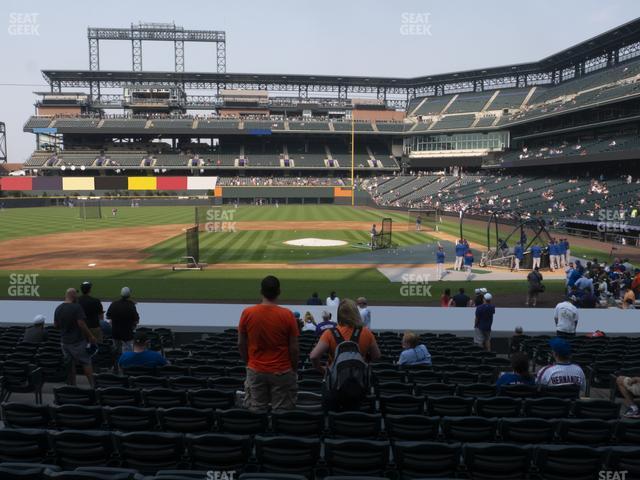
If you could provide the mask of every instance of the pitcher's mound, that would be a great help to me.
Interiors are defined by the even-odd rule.
[[[315,238],[304,238],[286,241],[285,240],[284,244],[292,246],[315,247],[325,247],[342,246],[347,245],[347,242],[340,240],[323,239]]]

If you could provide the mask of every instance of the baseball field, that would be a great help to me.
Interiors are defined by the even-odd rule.
[[[458,219],[445,216],[435,232],[427,227],[417,232],[405,212],[331,205],[249,206],[217,208],[208,229],[199,234],[200,260],[209,264],[203,271],[171,271],[186,252],[185,230],[194,224],[194,206],[120,206],[114,216],[111,207],[102,205],[102,219],[81,220],[77,207],[4,208],[0,215],[0,298],[60,298],[66,288],[88,280],[94,282],[94,295],[107,299],[115,297],[122,286],[130,286],[137,300],[184,301],[251,302],[259,298],[259,280],[267,274],[274,274],[282,279],[282,301],[302,303],[315,291],[323,299],[333,289],[342,297],[368,296],[374,303],[436,305],[443,289],[486,287],[509,303],[520,306],[526,291],[525,272],[507,280],[490,280],[486,270],[478,270],[473,282],[461,281],[433,282],[429,295],[408,295],[383,273],[385,268],[430,266],[436,261],[431,251],[439,241],[450,249],[459,231]],[[371,225],[376,224],[379,230],[383,218],[393,219],[393,249],[372,252],[368,247]],[[481,223],[467,222],[463,233],[477,252],[481,252],[486,242],[486,229]],[[602,256],[605,248],[592,245],[574,245],[573,255],[588,257]],[[549,302],[555,302],[563,289],[563,280],[550,278],[546,283]],[[14,288],[32,284],[33,288]],[[448,254],[447,264],[454,262]]]

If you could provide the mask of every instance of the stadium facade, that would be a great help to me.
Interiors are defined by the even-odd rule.
[[[77,193],[123,191],[199,192],[230,199],[240,193],[224,195],[224,188],[265,184],[248,178],[273,178],[271,185],[295,185],[321,182],[329,198],[341,198],[353,175],[363,180],[374,198],[381,184],[394,185],[383,206],[438,206],[447,210],[446,198],[454,198],[449,208],[474,207],[466,197],[476,197],[477,208],[492,206],[487,191],[459,174],[518,175],[526,180],[501,189],[518,189],[513,205],[502,198],[500,208],[523,208],[522,197],[533,192],[561,207],[547,183],[529,185],[530,180],[557,178],[556,187],[578,172],[603,181],[602,172],[634,177],[639,150],[640,84],[640,18],[535,62],[412,78],[226,73],[225,32],[192,31],[169,25],[140,24],[129,29],[89,29],[89,70],[43,70],[50,91],[38,92],[35,115],[27,120],[23,130],[35,134],[36,149],[24,165],[26,178],[5,178],[0,184],[4,196],[16,191]],[[99,40],[122,39],[132,43],[132,71],[104,71],[99,68]],[[175,72],[159,72],[142,70],[142,40],[173,41],[175,46]],[[184,41],[208,41],[217,44],[217,72],[185,72]],[[543,202],[529,211],[547,214],[550,207]],[[588,198],[589,215],[598,203]],[[623,191],[636,198],[635,185]],[[439,170],[446,176],[423,175]],[[612,198],[605,186],[606,202]]]

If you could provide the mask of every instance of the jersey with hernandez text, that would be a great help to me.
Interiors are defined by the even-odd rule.
[[[570,363],[557,363],[557,364],[546,366],[539,371],[537,377],[537,383],[541,385],[556,386],[570,384],[575,384],[579,385],[581,391],[586,388],[586,382],[584,373],[582,369],[579,365]]]

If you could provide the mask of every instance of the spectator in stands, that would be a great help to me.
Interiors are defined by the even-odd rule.
[[[326,300],[325,304],[328,306],[335,306],[335,307],[339,306],[340,302],[340,300],[337,296],[335,291],[332,291],[329,296]]]
[[[595,295],[590,289],[585,289],[580,291],[581,294],[578,301],[577,306],[582,309],[587,309],[596,308],[598,301],[597,297]]]
[[[30,343],[43,343],[47,338],[47,333],[44,328],[45,322],[45,315],[39,314],[34,317],[32,324],[26,328],[22,341]]]
[[[408,331],[404,333],[402,340],[402,346],[403,350],[400,355],[398,362],[399,365],[432,365],[431,356],[426,346],[420,342],[419,337],[414,333]]]
[[[261,304],[243,309],[238,328],[238,346],[241,358],[247,365],[245,385],[245,407],[253,411],[264,411],[270,406],[274,410],[289,410],[295,408],[297,393],[297,369],[299,354],[298,336],[299,332],[296,320],[291,311],[276,304],[280,293],[280,281],[275,276],[266,276],[261,283],[261,293],[263,298]]]
[[[451,297],[451,293],[450,289],[446,288],[440,298],[440,306],[443,307],[449,307],[452,301]]]
[[[584,276],[579,277],[573,284],[578,290],[589,290],[593,294],[595,291],[594,287],[593,280],[590,276],[590,272],[585,272]]]
[[[621,307],[623,309],[631,309],[635,308],[635,304],[636,298],[634,290],[625,285],[621,287],[621,294],[622,298]]]
[[[302,329],[303,332],[306,331],[316,332],[316,328],[317,326],[314,318],[311,312],[307,311],[304,316],[304,323]]]
[[[87,344],[96,344],[96,339],[86,325],[84,311],[78,303],[78,294],[75,288],[70,288],[66,290],[64,302],[57,307],[54,314],[54,327],[61,331],[61,339],[63,355],[69,372],[67,382],[70,385],[76,385],[76,363],[81,365],[90,385],[93,387],[93,371],[91,358],[87,350]]]
[[[640,410],[634,400],[635,397],[640,397],[640,377],[617,376],[616,381],[617,387],[623,398],[624,403],[627,408],[624,416],[628,418],[640,418]]]
[[[476,289],[475,290],[475,295],[472,306],[478,307],[484,303],[484,296],[487,292],[487,288],[478,288]]]
[[[85,313],[86,317],[86,322],[88,327],[99,343],[102,343],[103,339],[102,329],[100,327],[100,322],[104,317],[104,312],[102,304],[99,299],[91,296],[92,283],[90,281],[86,281],[81,284],[81,290],[82,294],[78,301]]]
[[[527,306],[536,307],[539,294],[545,291],[544,285],[542,284],[543,278],[542,274],[539,271],[539,267],[535,267],[527,276],[528,288],[528,292],[527,299],[525,305]]]
[[[577,326],[579,318],[578,310],[575,305],[577,298],[572,296],[557,304],[555,308],[554,318],[556,327],[556,333],[558,337],[571,337],[575,336]]]
[[[302,333],[303,328],[304,326],[304,322],[302,318],[301,317],[301,313],[297,311],[293,311],[294,318],[298,327],[299,332]]]
[[[436,254],[436,263],[437,271],[436,273],[438,280],[441,280],[445,273],[444,265],[445,263],[445,255],[444,250],[442,246],[438,246],[438,248]]]
[[[343,299],[338,308],[338,326],[334,329],[324,331],[316,345],[309,356],[313,366],[326,376],[326,368],[321,364],[321,360],[325,354],[328,354],[328,366],[330,366],[334,358],[338,340],[350,341],[356,329],[359,329],[358,348],[363,359],[367,362],[372,362],[380,358],[381,354],[374,335],[368,328],[363,326],[361,317],[356,303],[350,299]],[[352,407],[349,409],[357,409],[357,405],[340,405],[335,398],[327,397],[327,405],[330,410],[337,410]]]
[[[363,325],[368,328],[371,328],[371,313],[368,307],[367,300],[365,297],[358,297],[356,301],[357,303],[358,310],[361,316]]]
[[[135,303],[131,299],[131,291],[129,287],[123,287],[121,290],[121,295],[119,299],[111,303],[106,314],[107,319],[110,320],[112,327],[112,335],[117,356],[124,352],[133,350],[133,335],[140,319]]]
[[[465,288],[459,288],[459,292],[451,298],[451,305],[455,307],[466,307],[470,306],[471,300],[469,296],[465,294]]]
[[[523,331],[523,327],[517,326],[515,329],[513,334],[510,340],[510,352],[513,353],[520,351],[521,344],[525,337]]]
[[[332,316],[331,312],[324,310],[322,313],[322,321],[316,327],[316,333],[319,337],[324,331],[324,330],[336,328],[337,324],[331,320]]]
[[[103,339],[106,337],[111,337],[113,332],[111,324],[106,320],[102,319],[101,321],[100,319],[100,327],[102,331]]]
[[[118,361],[119,366],[122,368],[126,368],[134,366],[154,367],[160,367],[165,365],[169,362],[159,353],[148,349],[149,345],[149,340],[145,331],[137,331],[134,336],[133,343],[133,350],[131,351],[123,352]]]
[[[483,347],[487,351],[491,351],[491,329],[495,312],[495,306],[491,304],[492,296],[490,293],[485,293],[483,297],[484,303],[476,308],[474,328],[475,330],[474,343]]]
[[[540,263],[542,254],[542,248],[538,245],[536,244],[531,247],[531,252],[533,264],[532,266],[533,268],[540,267]]]
[[[536,383],[540,385],[553,386],[572,384],[578,385],[583,392],[586,387],[586,381],[584,373],[582,369],[579,365],[571,363],[571,345],[566,339],[559,337],[554,337],[549,342],[554,359],[554,363],[542,368],[538,373]]]
[[[309,305],[322,305],[322,301],[320,300],[317,292],[313,292],[311,296],[307,301],[306,304]]]
[[[535,385],[535,380],[530,372],[529,359],[526,353],[517,351],[511,356],[512,372],[505,372],[497,379],[496,384],[497,387],[509,385],[518,385],[522,384],[529,385]]]

